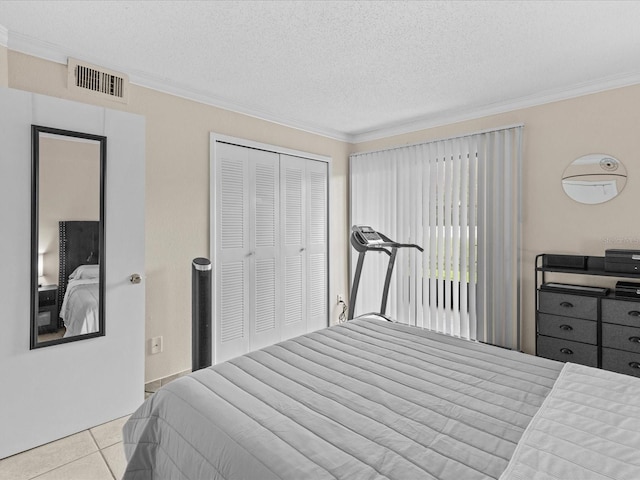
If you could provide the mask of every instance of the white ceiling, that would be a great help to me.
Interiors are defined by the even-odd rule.
[[[129,74],[133,82],[346,141],[355,142],[640,82],[640,2],[592,1],[509,1],[354,2],[154,1],[1,1],[0,26],[6,27],[9,48],[66,63],[68,55]]]

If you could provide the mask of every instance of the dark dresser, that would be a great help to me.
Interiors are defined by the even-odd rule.
[[[536,256],[536,355],[556,360],[576,363],[640,377],[640,298],[618,297],[611,290],[605,294],[597,289],[602,283],[602,277],[634,278],[640,283],[640,274],[608,272],[604,270],[604,257],[576,257],[576,266],[565,266],[562,261],[555,262],[553,257],[561,257],[567,265],[572,263],[569,255],[558,256],[543,254]],[[593,292],[588,285],[584,291],[567,291],[562,288],[563,283],[548,282],[549,276],[554,273],[585,275],[592,276]]]
[[[54,332],[58,330],[58,285],[46,285],[38,288],[38,314],[37,318],[38,334]]]

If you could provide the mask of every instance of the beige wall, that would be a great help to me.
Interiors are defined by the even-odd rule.
[[[8,49],[4,46],[0,45],[0,87],[6,87],[8,84]]]
[[[346,295],[348,286],[345,267],[347,256],[346,182],[348,145],[338,141],[132,85],[128,106],[106,100],[88,100],[84,101],[114,109],[120,109],[146,116],[146,338],[162,335],[164,339],[164,353],[146,357],[145,380],[149,381],[188,369],[191,365],[191,260],[199,256],[209,256],[209,132],[214,132],[331,157],[330,198],[330,300],[340,293]],[[66,87],[66,66],[9,51],[9,87],[74,100],[82,100],[70,94]],[[336,321],[338,313],[331,301],[331,321]]]
[[[43,254],[43,266],[44,272],[43,285],[58,284],[59,262],[59,221],[80,220],[100,220],[100,152],[99,143],[90,143],[41,137],[39,141],[39,211],[38,252]]]
[[[538,253],[570,253],[602,256],[606,248],[629,248],[640,249],[640,230],[637,225],[637,210],[640,200],[640,85],[609,91],[436,128],[359,144],[353,147],[353,151],[367,151],[389,146],[440,138],[518,123],[524,123],[523,162],[523,276],[522,288],[523,310],[523,349],[531,354],[535,347],[534,260]],[[621,160],[628,172],[628,182],[623,192],[616,198],[607,203],[599,205],[584,205],[571,200],[562,190],[561,177],[564,170],[574,159],[589,153],[607,153]],[[616,280],[593,278],[583,278],[577,280],[612,287]],[[576,279],[568,276],[560,276],[557,280],[575,284]]]

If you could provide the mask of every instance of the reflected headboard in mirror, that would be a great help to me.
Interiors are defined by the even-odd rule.
[[[59,221],[59,269],[58,292],[58,314],[62,305],[62,300],[65,296],[69,276],[81,265],[91,265],[98,264],[100,256],[99,245],[99,221]]]

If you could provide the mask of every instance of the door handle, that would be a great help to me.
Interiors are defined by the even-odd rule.
[[[137,284],[141,283],[141,279],[142,280],[140,275],[136,273],[130,275],[129,280],[132,284]]]

